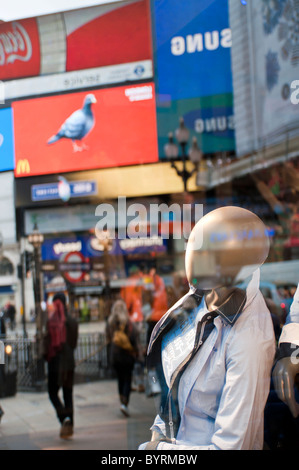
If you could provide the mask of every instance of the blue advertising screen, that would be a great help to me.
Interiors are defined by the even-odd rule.
[[[165,0],[161,2],[156,0],[154,6],[155,44],[158,97],[163,100],[163,95],[169,96],[173,100],[203,96],[207,96],[232,92],[232,78],[230,52],[231,46],[231,31],[229,27],[228,0],[190,0],[186,1],[178,0]]]
[[[164,159],[164,146],[167,141],[169,132],[174,132],[178,126],[179,118],[183,117],[186,125],[190,131],[190,140],[195,135],[201,148],[204,153],[234,150],[235,146],[233,107],[233,93],[231,59],[231,51],[232,39],[229,23],[228,0],[158,0],[153,0],[151,5],[152,15],[155,76],[159,153],[159,158]]]
[[[6,108],[4,109],[0,109],[0,171],[4,171],[13,170],[15,166],[14,149],[13,119],[12,108]]]

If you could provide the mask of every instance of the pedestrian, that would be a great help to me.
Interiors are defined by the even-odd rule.
[[[144,321],[142,310],[142,296],[144,289],[143,274],[142,270],[135,265],[129,268],[129,277],[126,285],[122,287],[120,294],[122,299],[125,301],[131,321],[136,323],[136,325],[141,331],[143,319]]]
[[[8,302],[5,307],[5,309],[6,315],[9,320],[10,324],[10,329],[13,331],[15,327],[15,319],[16,311],[15,307],[12,303]]]
[[[3,339],[5,339],[6,335],[6,329],[5,318],[5,314],[3,310],[1,310],[0,313],[0,340]]]
[[[67,438],[73,435],[74,421],[73,394],[74,374],[75,366],[74,351],[77,345],[78,335],[78,323],[70,314],[67,309],[65,294],[61,292],[54,295],[53,300],[54,310],[49,315],[47,323],[46,348],[46,359],[48,363],[48,392],[50,400],[55,409],[59,421],[61,425],[60,434],[60,438]],[[58,395],[61,388],[63,397],[63,403]]]
[[[131,321],[126,304],[123,300],[118,300],[113,304],[111,313],[108,319],[106,333],[108,342],[110,346],[110,359],[116,373],[117,378],[120,407],[121,412],[128,418],[129,412],[128,407],[131,393],[132,375],[135,363],[139,358],[140,354],[139,333],[134,322]]]
[[[270,377],[275,351],[275,340],[271,317],[259,288],[259,267],[267,259],[270,244],[264,225],[260,219],[245,209],[234,207],[224,207],[213,211],[204,216],[195,226],[189,237],[185,256],[186,272],[190,287],[190,291],[166,313],[154,328],[148,350],[148,366],[161,363],[169,390],[166,402],[159,410],[152,427],[152,440],[139,446],[140,450],[256,450],[263,449],[263,414],[270,387]],[[245,271],[250,281],[245,291],[237,287],[238,276]]]
[[[152,309],[150,314],[147,319],[147,345],[149,342],[149,340],[154,327],[156,324],[168,310],[167,295],[164,281],[161,276],[158,275],[155,268],[152,268],[149,273],[153,284],[152,301]]]

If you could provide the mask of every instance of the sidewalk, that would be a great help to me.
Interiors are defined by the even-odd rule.
[[[156,413],[154,399],[146,397],[144,393],[132,392],[129,408],[131,413],[129,418],[124,417],[119,410],[119,403],[117,391],[117,385],[115,380],[109,380],[75,385],[74,390],[75,423],[73,438],[63,441],[59,436],[60,427],[54,409],[50,403],[46,392],[34,393],[18,392],[16,396],[2,399],[0,403],[5,413],[0,424],[0,450],[136,450],[141,443],[150,440],[150,429]]]

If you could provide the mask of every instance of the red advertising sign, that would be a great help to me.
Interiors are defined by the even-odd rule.
[[[16,160],[15,173],[17,177],[67,172],[157,162],[158,158],[154,86],[152,82],[140,85],[130,85],[107,89],[93,90],[92,93],[84,92],[13,102],[15,133],[15,156]]]
[[[118,6],[120,5],[106,5],[93,9],[88,9],[73,13],[64,13],[67,33],[67,56],[66,71],[71,71],[96,67],[133,62],[142,60],[151,59],[151,38],[148,0],[141,0]]]
[[[134,69],[137,79],[143,78],[144,66],[143,61],[152,61],[152,54],[149,0],[135,0],[103,5],[55,14],[39,17],[20,20],[0,24],[0,80],[7,80],[24,77],[51,74],[106,67],[115,65],[130,64],[134,65]],[[117,82],[118,72],[111,71],[114,76],[113,83]],[[118,81],[123,81],[123,69]],[[74,76],[69,79],[74,80]]]
[[[35,18],[30,18],[28,19],[20,20],[7,23],[0,23],[0,80],[10,79],[38,75],[40,72],[40,56],[39,35],[37,25]]]

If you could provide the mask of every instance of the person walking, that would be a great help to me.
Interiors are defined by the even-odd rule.
[[[110,346],[110,357],[111,363],[115,370],[117,376],[118,390],[120,402],[120,410],[127,418],[129,414],[128,406],[131,392],[132,375],[135,362],[140,357],[139,333],[137,328],[130,318],[126,304],[123,300],[117,300],[114,304],[110,315],[108,319],[106,333],[107,337],[107,341]]]
[[[68,312],[64,293],[56,293],[53,298],[54,311],[49,316],[47,324],[47,336],[46,359],[48,363],[48,392],[50,400],[56,412],[59,421],[61,425],[60,434],[60,438],[67,438],[73,435],[74,418],[73,403],[73,395],[74,373],[75,366],[74,351],[77,345],[78,335],[78,323]],[[63,404],[59,396],[59,390],[62,389],[63,397]]]
[[[16,311],[15,307],[12,303],[8,302],[5,307],[5,313],[8,319],[9,319],[10,329],[13,331],[15,328],[15,319]]]
[[[0,341],[2,338],[2,340],[6,338],[6,329],[5,318],[5,314],[3,310],[1,310],[0,313]]]

